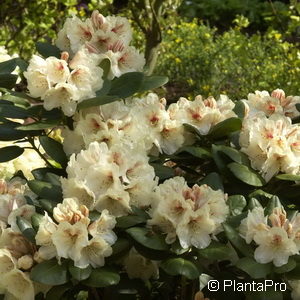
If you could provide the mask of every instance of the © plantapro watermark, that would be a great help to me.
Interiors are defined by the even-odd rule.
[[[249,282],[240,282],[236,280],[226,280],[226,279],[222,281],[214,280],[210,280],[208,283],[208,290],[212,292],[222,291],[224,292],[228,291],[241,292],[264,292],[268,290],[272,290],[280,292],[283,292],[287,290],[287,286],[286,284],[281,282],[282,283],[275,282],[272,280],[265,280],[261,282],[257,282],[253,281]]]

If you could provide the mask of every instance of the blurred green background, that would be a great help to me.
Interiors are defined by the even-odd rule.
[[[134,45],[145,52],[147,63],[147,72],[169,76],[170,80],[164,92],[170,101],[176,100],[179,96],[210,95],[218,96],[221,92],[227,94],[234,100],[247,97],[248,93],[257,90],[272,90],[281,87],[288,94],[299,95],[300,63],[300,2],[296,0],[276,1],[264,0],[129,0],[83,1],[79,0],[0,0],[0,45],[5,46],[11,55],[15,53],[28,60],[35,51],[35,42],[46,40],[53,42],[66,17],[75,14],[83,18],[90,16],[92,10],[97,9],[104,15],[117,14],[129,18],[134,29]]]

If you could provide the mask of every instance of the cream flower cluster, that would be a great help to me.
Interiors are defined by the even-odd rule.
[[[53,221],[46,212],[41,222],[36,237],[36,242],[40,247],[35,256],[36,261],[40,262],[46,260],[56,257],[60,260],[62,258],[68,258],[73,260],[76,267],[85,268],[90,265],[94,267],[99,267],[104,265],[104,258],[112,254],[112,250],[111,245],[115,242],[117,238],[115,234],[112,230],[115,226],[116,222],[115,217],[109,214],[107,210],[102,210],[101,214],[95,221],[91,221],[89,217],[89,211],[87,207],[80,204],[76,198],[65,198],[62,203],[58,204],[53,211]]]
[[[145,63],[145,59],[143,55],[139,53],[137,49],[129,45],[132,38],[132,31],[128,20],[124,17],[110,16],[105,17],[97,11],[93,11],[91,18],[82,21],[75,16],[68,18],[64,25],[62,30],[58,33],[58,37],[56,44],[61,50],[66,51],[73,55],[81,49],[87,49],[97,64],[106,58],[110,60],[111,66],[109,77],[111,79],[118,77],[125,73],[135,71],[142,71]]]
[[[291,174],[299,174],[300,170],[300,128],[298,124],[293,125],[290,118],[277,114],[273,114],[268,118],[260,112],[253,117],[244,119],[239,142],[241,147],[241,151],[245,153],[249,156],[253,168],[261,171],[263,177],[268,181],[279,172]]]
[[[199,96],[193,101],[182,98],[176,103],[172,104],[167,108],[165,99],[161,99],[155,94],[151,93],[141,99],[134,98],[128,99],[125,103],[121,102],[116,102],[104,105],[96,109],[79,113],[75,117],[74,131],[66,130],[63,133],[65,137],[64,148],[68,154],[77,153],[82,149],[87,148],[92,141],[106,142],[109,146],[116,143],[126,141],[143,148],[148,153],[154,146],[161,152],[172,154],[185,144],[189,144],[193,142],[193,137],[184,128],[183,124],[188,123],[193,125],[204,135],[208,133],[211,127],[224,120],[231,117],[236,116],[232,110],[234,103],[224,95],[217,101],[211,97],[204,100]]]
[[[46,110],[50,110],[54,108],[61,107],[65,115],[70,116],[74,115],[78,103],[85,99],[93,97],[96,95],[96,91],[102,87],[103,83],[102,77],[103,73],[102,69],[89,60],[88,56],[82,51],[68,63],[68,59],[69,55],[66,53],[62,53],[62,59],[51,57],[44,59],[36,55],[34,55],[30,61],[28,68],[24,75],[28,82],[28,89],[32,97],[40,97],[44,102],[43,104]],[[81,58],[86,55],[85,59]]]
[[[145,152],[137,148],[131,148],[131,145],[116,143],[109,149],[106,143],[91,142],[87,150],[82,150],[77,156],[73,154],[67,167],[68,179],[62,179],[62,184],[64,197],[77,197],[81,204],[85,205],[91,210],[95,209],[100,212],[105,209],[115,216],[127,215],[131,210],[130,206],[133,205],[141,207],[150,205],[151,195],[154,188],[157,184],[153,167],[148,164],[148,158]]]
[[[253,240],[258,247],[255,250],[254,257],[258,263],[267,263],[272,262],[275,266],[279,267],[287,263],[290,256],[297,254],[299,254],[300,246],[300,215],[298,212],[291,220],[287,219],[286,213],[283,208],[275,207],[271,215],[265,216],[263,207],[257,207],[250,211],[249,211],[247,216],[241,223],[239,232],[249,245]]]
[[[300,96],[286,96],[284,91],[280,89],[276,89],[270,94],[266,91],[255,91],[255,93],[250,93],[247,100],[243,100],[245,104],[249,106],[249,116],[253,116],[259,112],[263,112],[266,116],[270,116],[273,114],[280,114],[288,117],[293,118],[300,116],[300,112],[296,108],[296,104],[300,103]]]
[[[229,211],[228,207],[226,203],[227,195],[220,190],[215,191],[206,185],[194,185],[191,189],[187,184],[183,177],[176,177],[167,180],[156,188],[152,204],[151,217],[148,225],[157,226],[166,234],[166,243],[173,243],[177,237],[182,247],[187,248],[193,246],[200,249],[206,247],[210,244],[212,236],[221,230],[221,224],[225,221]]]

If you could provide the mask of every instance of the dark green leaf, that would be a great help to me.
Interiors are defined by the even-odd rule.
[[[281,274],[289,272],[293,270],[297,265],[296,261],[292,258],[290,257],[287,264],[283,265],[284,266],[276,267],[274,265],[274,271],[277,273]]]
[[[118,217],[117,220],[116,218],[117,222],[116,227],[121,228],[127,228],[143,223],[147,222],[146,221],[143,217],[135,215],[129,215],[127,216]]]
[[[262,206],[259,201],[255,198],[252,197],[252,199],[251,197],[248,203],[248,207],[246,207],[250,210],[252,210],[256,207],[262,207]]]
[[[0,149],[0,163],[1,163],[12,160],[18,157],[23,154],[24,150],[24,149],[17,146],[9,146],[1,148]]]
[[[244,118],[245,116],[246,108],[244,102],[242,100],[235,102],[235,106],[233,110],[239,118]]]
[[[147,91],[157,88],[158,88],[164,85],[168,82],[169,78],[165,76],[161,76],[154,75],[150,76],[145,76],[140,87],[140,92]]]
[[[60,122],[59,120],[54,120],[50,121],[42,121],[33,123],[26,125],[18,126],[17,128],[18,130],[27,131],[40,130],[49,129],[54,127],[59,126]]]
[[[236,131],[240,130],[242,125],[242,121],[238,118],[229,118],[217,124],[213,127],[212,128],[208,134],[210,138],[217,139],[227,136],[231,133]]]
[[[202,147],[194,146],[185,146],[181,148],[175,153],[177,153],[186,152],[190,154],[195,157],[202,159],[210,158],[211,157],[211,153],[206,149]]]
[[[8,60],[0,63],[0,74],[8,74],[12,73],[15,69],[17,65],[16,63],[16,59],[14,58],[9,60]]]
[[[265,277],[272,272],[272,265],[271,263],[265,264],[261,264],[257,262],[256,262],[254,258],[246,257],[244,257],[239,260],[236,264],[237,267],[245,272],[255,279],[263,278],[267,278]]]
[[[275,209],[273,208],[280,207],[278,208],[282,207],[280,200],[277,196],[272,196],[272,197],[269,201],[265,209],[265,214],[268,215],[272,214],[273,210]]]
[[[253,250],[239,234],[236,230],[229,225],[230,224],[223,223],[223,227],[226,235],[229,240],[233,246],[237,249],[244,255],[248,257],[249,256],[251,257],[253,254]]]
[[[24,119],[28,117],[29,116],[27,111],[23,108],[17,106],[5,104],[0,104],[0,115],[3,117],[13,118],[20,119]]]
[[[46,298],[46,300],[53,300],[64,299],[63,296],[66,292],[72,288],[72,284],[71,283],[67,283],[67,284],[59,286],[55,286],[50,289],[47,293]]]
[[[99,96],[85,100],[78,105],[78,108],[79,110],[95,106],[103,105],[109,103],[119,100],[121,98],[118,96],[113,96],[105,95],[103,96]]]
[[[69,267],[68,266],[69,271],[73,278],[79,281],[82,281],[87,279],[90,275],[92,271],[92,267],[90,266],[89,266],[86,268],[79,268],[75,266],[74,266],[73,262],[70,262]]]
[[[53,285],[51,286],[64,284],[68,281],[67,272],[68,267],[66,261],[63,261],[61,265],[59,265],[56,259],[52,259],[43,262],[34,266],[32,270],[31,271],[30,278],[34,281],[44,284],[49,285]]]
[[[162,262],[160,266],[166,273],[173,276],[182,275],[191,280],[193,280],[199,277],[200,275],[198,270],[195,264],[188,260],[181,258],[171,258],[167,260]]]
[[[61,166],[64,167],[67,165],[68,161],[68,159],[63,149],[63,148],[62,144],[55,140],[46,136],[41,136],[40,135],[39,140],[46,153],[53,159],[57,162],[60,163]]]
[[[144,74],[140,72],[131,72],[121,75],[119,78],[115,78],[112,82],[111,89],[109,93],[109,95],[117,96],[121,98],[125,98],[131,96],[140,90],[141,85],[144,77]]]
[[[101,89],[97,91],[96,92],[96,97],[99,98],[97,97],[102,97],[108,94],[110,90],[111,86],[111,81],[107,79],[106,78],[103,82],[103,85]],[[103,104],[105,104],[104,102]]]
[[[62,200],[62,192],[61,187],[51,184],[52,183],[36,180],[30,180],[32,181],[28,181],[28,185],[31,190],[36,194],[42,198],[53,200],[56,202],[58,202]]]
[[[218,189],[224,190],[224,189],[223,185],[222,180],[219,174],[215,172],[213,172],[209,174],[203,179],[198,183],[199,185],[206,184],[210,186],[213,190],[220,190]]]
[[[99,67],[103,69],[103,79],[106,79],[110,71],[111,67],[111,63],[109,59],[108,58],[104,58],[106,59],[103,59],[99,65]]]
[[[37,42],[36,44],[36,48],[39,53],[40,54],[46,58],[50,56],[53,56],[59,58],[61,57],[61,50],[55,46],[50,44],[51,43]]]
[[[275,286],[271,287],[272,290],[269,289],[266,291],[246,292],[247,296],[246,300],[283,300],[283,294],[280,290],[280,288],[279,287],[277,291],[274,291],[274,287]],[[272,281],[269,282],[270,286],[271,285],[275,283]],[[262,282],[262,287],[264,286]],[[262,289],[264,289],[263,287]]]
[[[192,125],[193,124],[184,123],[183,125],[186,129],[188,131],[195,134],[200,138],[204,136],[199,130],[196,126]]]
[[[6,88],[9,89],[15,88],[13,87],[15,86],[18,76],[14,74],[0,74],[0,87]]]
[[[50,213],[52,213],[55,206],[56,207],[58,203],[58,202],[53,201],[46,199],[40,199],[38,200],[42,208],[46,211]]]
[[[36,233],[31,224],[31,223],[22,217],[21,216],[17,216],[16,218],[16,222],[19,228],[22,233],[27,239],[33,243],[35,243],[35,237]]]
[[[169,178],[174,177],[175,174],[173,169],[169,167],[161,165],[156,163],[152,163],[151,166],[154,168],[156,176],[158,176],[160,180],[164,180]]]
[[[22,59],[18,57],[16,58],[15,59],[16,63],[18,67],[19,67],[22,72],[23,70],[23,72],[27,70],[28,66],[28,63]]]
[[[217,260],[224,260],[230,258],[230,257],[232,254],[233,250],[226,245],[223,244],[215,241],[212,241],[210,245],[207,247],[203,249],[199,249],[198,252],[198,253],[200,256],[210,260],[216,261]]]
[[[120,280],[120,275],[115,271],[111,270],[107,268],[100,268],[96,269],[93,269],[89,278],[82,283],[88,286],[101,288],[99,287],[106,287],[118,284]]]
[[[242,213],[243,210],[247,204],[247,202],[244,196],[240,195],[233,195],[228,197],[227,203],[229,206],[230,211],[233,216],[236,216]]]
[[[237,178],[243,182],[249,185],[254,186],[263,186],[265,183],[264,179],[257,173],[255,171],[248,167],[244,165],[234,162],[227,165],[230,170],[234,175]]]
[[[31,218],[31,222],[32,226],[34,229],[34,230],[38,231],[38,230],[40,223],[42,220],[44,216],[40,214],[36,213],[32,215]]]
[[[151,249],[158,250],[168,250],[169,246],[167,245],[163,236],[159,234],[149,230],[146,228],[137,227],[133,227],[126,230],[126,232],[136,241],[146,247]]]
[[[127,252],[131,248],[131,244],[127,239],[123,238],[118,238],[116,242],[112,245],[113,252],[111,256],[108,258],[115,258],[115,257],[123,254]]]

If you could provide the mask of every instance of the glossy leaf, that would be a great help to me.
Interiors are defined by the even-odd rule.
[[[157,88],[158,88],[164,85],[169,81],[168,77],[164,76],[150,75],[152,76],[146,76],[144,77],[140,87],[140,92],[147,91]]]
[[[195,264],[188,260],[181,258],[171,258],[162,262],[159,266],[168,274],[173,276],[182,275],[191,280],[198,278],[200,274],[199,273],[198,269]]]
[[[199,249],[198,252],[199,255],[204,258],[211,260],[224,260],[228,258],[229,258],[233,251],[228,246],[218,242],[214,241],[212,241],[210,245],[207,247],[203,249]]]
[[[44,215],[36,213],[32,215],[31,218],[31,222],[32,226],[34,229],[34,230],[38,231],[38,230],[40,223],[42,220],[44,216]]]
[[[233,110],[239,118],[243,118],[245,117],[246,107],[243,101],[241,100],[240,100],[235,103],[235,106]]]
[[[47,136],[40,136],[39,139],[40,143],[48,155],[62,166],[66,166],[68,162],[68,159],[63,149],[63,148],[62,144],[55,140]]]
[[[63,261],[60,266],[55,258],[50,260],[47,260],[34,266],[31,271],[30,276],[30,278],[34,281],[44,284],[53,286],[58,285],[65,284],[68,280],[67,272],[68,268],[67,263],[66,261]]]
[[[249,256],[251,257],[253,254],[253,250],[250,245],[247,244],[245,240],[241,237],[240,236],[238,232],[228,224],[224,223],[221,225],[223,225],[224,231],[228,239],[235,248],[239,250],[242,254],[248,257]]]
[[[36,233],[32,226],[30,222],[23,218],[24,217],[17,216],[16,218],[16,222],[19,228],[22,233],[27,239],[33,243],[35,243],[35,237]]]
[[[265,264],[261,264],[257,262],[256,262],[254,258],[246,257],[244,257],[239,260],[236,264],[237,267],[245,272],[255,279],[264,278],[266,278],[268,274],[272,273],[272,265],[271,263]]]
[[[246,207],[247,203],[247,202],[244,196],[240,195],[233,195],[228,197],[227,203],[229,207],[230,211],[233,216],[236,216],[242,213],[243,209]]]
[[[61,123],[60,122],[59,120],[54,120],[50,121],[50,120],[48,121],[43,121],[27,124],[29,125],[22,125],[17,127],[18,130],[25,131],[29,131],[40,130],[49,129],[57,126]]]
[[[61,50],[57,47],[49,43],[41,42],[37,42],[36,45],[36,49],[39,53],[40,54],[46,58],[50,56],[52,56],[56,57],[60,59],[61,55]]]
[[[68,269],[73,278],[79,281],[82,281],[87,279],[90,275],[92,271],[92,267],[90,266],[89,266],[85,268],[79,268],[75,266],[74,266],[73,262],[71,262],[68,267]]]
[[[255,171],[248,167],[244,165],[234,162],[227,165],[230,170],[234,175],[237,178],[243,182],[249,185],[254,186],[263,186],[265,183],[264,179],[257,173]]]
[[[295,260],[294,259],[290,257],[287,264],[283,265],[279,267],[275,267],[274,265],[274,272],[280,274],[287,273],[291,271],[296,268],[297,264]]]
[[[194,146],[187,146],[180,148],[178,152],[177,150],[177,153],[186,152],[190,154],[195,157],[202,159],[210,158],[211,157],[211,153],[206,149],[202,147]]]
[[[217,139],[227,136],[231,133],[236,131],[240,130],[242,125],[242,121],[238,118],[229,118],[217,124],[213,127],[212,128],[208,134],[210,138]]]
[[[110,95],[117,96],[121,98],[125,98],[131,96],[140,90],[141,85],[144,77],[144,74],[140,72],[130,72],[122,75],[118,78],[115,78],[112,82],[111,88],[109,94]]]
[[[23,148],[16,146],[9,146],[1,148],[0,149],[0,163],[1,163],[12,160],[18,157],[23,154],[24,150]]]
[[[117,272],[107,268],[100,268],[96,269],[93,269],[91,273],[89,278],[82,283],[88,286],[100,288],[102,287],[106,287],[118,284],[120,280],[120,276]]]
[[[111,68],[111,63],[110,59],[106,58],[104,59],[103,59],[99,65],[100,69],[101,67],[103,71],[103,76],[101,76],[105,79],[107,78]]]
[[[279,174],[281,175],[277,175],[276,178],[281,180],[288,181],[300,181],[300,175],[288,174]]]
[[[44,300],[53,300],[64,299],[63,296],[66,292],[72,288],[72,284],[71,283],[67,283],[67,284],[52,287],[47,293],[46,295],[46,299]]]
[[[12,73],[15,69],[17,65],[16,63],[16,59],[14,58],[6,61],[1,62],[0,65],[0,74],[8,74]]]
[[[151,249],[158,250],[168,250],[169,246],[167,245],[163,236],[147,229],[148,228],[135,227],[133,227],[126,230],[126,232],[136,241],[146,247]]]
[[[24,119],[28,117],[29,115],[27,111],[23,108],[14,105],[4,104],[0,104],[0,115],[3,117],[9,118]]]
[[[117,221],[116,227],[121,228],[127,228],[143,223],[147,222],[146,221],[146,219],[140,216],[134,215],[130,215],[126,216],[119,217],[115,220]]]
[[[39,196],[46,199],[53,200],[56,202],[58,202],[62,200],[62,192],[61,187],[51,184],[52,183],[36,180],[30,180],[32,181],[28,181],[28,185],[31,190]]]
[[[164,180],[175,176],[173,175],[175,174],[173,169],[169,167],[161,165],[156,163],[152,163],[151,165],[154,169],[156,176],[158,176],[160,180]]]
[[[102,105],[116,101],[120,99],[120,97],[118,96],[102,95],[104,96],[99,96],[85,100],[78,105],[78,108],[79,110],[88,108],[90,107]]]
[[[222,180],[219,174],[215,172],[211,172],[213,173],[210,173],[203,179],[198,183],[199,185],[206,184],[210,186],[213,190],[224,190],[224,189],[223,185]]]
[[[10,89],[14,88],[15,85],[17,80],[18,76],[14,74],[0,74],[0,87]]]

